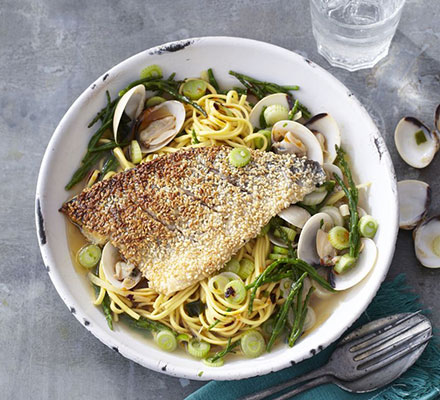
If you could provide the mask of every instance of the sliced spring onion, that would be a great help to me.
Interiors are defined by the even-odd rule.
[[[233,304],[239,304],[243,302],[246,297],[247,292],[244,283],[240,280],[232,280],[225,286],[224,293],[225,299],[229,302]]]
[[[359,230],[362,236],[368,238],[373,238],[375,235],[377,231],[378,227],[378,223],[376,219],[369,215],[364,215],[366,216],[361,217],[359,223]]]
[[[426,142],[427,140],[425,135],[423,131],[422,130],[418,130],[414,135],[415,139],[417,145],[419,145]]]
[[[345,228],[341,226],[335,226],[329,231],[328,235],[328,239],[333,247],[338,250],[342,250],[348,248],[350,244],[349,243],[349,231]]]
[[[129,152],[131,161],[135,164],[137,164],[141,162],[142,160],[142,152],[139,143],[138,144],[137,140],[132,140],[129,147]]]
[[[189,343],[191,339],[191,337],[187,334],[179,334],[176,339],[177,339],[178,343],[186,342]]]
[[[78,262],[84,267],[89,269],[95,267],[99,263],[101,256],[101,249],[97,245],[91,244],[85,246],[80,249],[77,255]]]
[[[238,272],[237,272],[240,277],[244,280],[250,276],[254,270],[255,268],[255,264],[251,260],[244,258],[240,261],[239,265],[240,267]]]
[[[162,330],[155,334],[154,336],[154,340],[158,347],[165,351],[169,351],[170,352],[174,351],[177,347],[177,341],[176,337],[173,332],[172,332],[168,330]]]
[[[342,255],[340,259],[339,259],[334,267],[334,271],[339,274],[342,274],[346,272],[350,269],[353,268],[356,262],[356,258],[355,258],[351,256],[347,253],[347,254]]]
[[[271,132],[268,130],[261,130],[256,133],[263,135],[266,138],[267,142],[266,150],[269,150],[271,146]],[[264,146],[264,140],[260,137],[256,137],[254,140],[255,147],[258,149],[262,149]]]
[[[270,253],[268,256],[268,259],[273,260],[277,260],[281,259],[286,258],[286,256],[281,254]]]
[[[189,80],[184,83],[182,89],[182,91],[184,95],[192,100],[197,100],[201,98],[201,97],[205,95],[207,87],[207,85],[205,81],[200,79],[195,79],[193,80]]]
[[[233,166],[238,167],[243,167],[248,164],[251,160],[251,154],[249,149],[244,147],[239,147],[232,149],[229,154],[229,161]]]
[[[286,234],[289,241],[293,241],[294,240],[296,235],[296,231],[294,229],[283,226],[281,226],[274,231],[274,236],[278,238],[281,238],[281,235],[278,229],[282,229]]]
[[[282,297],[285,298],[288,296],[292,284],[292,280],[289,278],[284,278],[280,280],[280,284],[279,286],[281,294]]]
[[[280,104],[275,104],[268,106],[264,111],[264,118],[268,126],[272,126],[277,122],[278,122],[282,120],[287,120],[289,116],[289,110],[284,106]]]
[[[232,258],[231,258],[225,266],[224,269],[224,271],[228,272],[232,272],[237,274],[240,275],[239,273],[240,267],[240,261],[234,257]]]
[[[228,284],[229,280],[228,278],[220,274],[214,276],[209,279],[208,283],[208,287],[213,291],[217,293],[223,292],[226,285]]]
[[[194,357],[199,358],[205,358],[209,354],[210,348],[211,347],[209,343],[195,339],[193,339],[188,342],[188,346],[187,349],[189,354]]]
[[[213,362],[211,358],[205,358],[204,360],[203,358],[203,363],[206,365],[210,367],[220,367],[224,365],[224,360],[223,358],[219,358]]]
[[[158,96],[154,96],[150,98],[146,101],[146,107],[152,107],[162,103],[166,101],[167,100],[162,97]]]
[[[153,65],[148,66],[141,71],[140,76],[141,79],[147,79],[151,78],[158,79],[162,78],[163,75],[161,67],[157,65],[153,64]]]
[[[288,255],[289,253],[288,249],[278,246],[274,245],[273,248],[273,253],[278,254],[284,255]]]
[[[265,342],[264,338],[262,334],[256,330],[250,330],[245,332],[241,338],[240,343],[241,349],[245,356],[249,358],[254,358],[260,356],[265,350]]]

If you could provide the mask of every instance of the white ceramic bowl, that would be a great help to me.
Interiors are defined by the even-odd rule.
[[[81,94],[62,119],[51,139],[44,156],[39,175],[36,196],[36,220],[42,256],[50,277],[60,296],[80,323],[100,340],[126,357],[148,368],[171,375],[199,380],[224,379],[240,379],[264,374],[282,369],[307,358],[334,342],[360,315],[368,306],[386,275],[393,255],[398,227],[398,205],[394,169],[383,140],[367,112],[350,91],[330,74],[312,62],[288,50],[266,43],[245,39],[226,37],[207,37],[174,42],[147,50],[122,62],[100,77]],[[373,182],[363,205],[381,222],[375,239],[379,252],[376,266],[364,281],[350,290],[327,320],[293,347],[280,346],[275,350],[256,359],[229,359],[222,368],[209,368],[199,361],[186,357],[181,353],[166,353],[118,325],[114,332],[110,331],[100,310],[92,305],[88,283],[75,270],[70,259],[66,237],[64,216],[57,211],[67,196],[64,186],[79,163],[92,132],[86,125],[105,104],[105,89],[114,94],[137,78],[141,69],[150,64],[159,64],[167,75],[175,71],[181,77],[197,76],[203,70],[212,67],[221,85],[228,88],[238,82],[227,73],[231,69],[265,80],[286,84],[298,84],[301,88],[297,95],[314,113],[330,112],[340,126],[344,147],[350,155],[357,182]]]

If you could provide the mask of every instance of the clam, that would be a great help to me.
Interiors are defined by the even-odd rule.
[[[326,244],[320,240],[318,244],[318,232],[321,230],[326,232],[333,227],[333,220],[327,213],[317,213],[310,218],[305,224],[300,234],[297,249],[298,257],[308,263],[313,265],[320,264],[323,257],[326,258],[325,250],[327,249]],[[318,250],[318,245],[321,247]],[[321,233],[319,237],[322,237]]]
[[[410,230],[414,228],[426,215],[431,199],[431,190],[429,185],[424,182],[416,180],[404,180],[399,182],[398,181],[399,209],[399,226],[401,229]]]
[[[325,187],[326,186],[321,186],[312,192],[306,195],[301,202],[303,204],[307,206],[312,206],[320,204],[325,198],[326,197],[328,193]]]
[[[423,266],[430,268],[440,268],[440,216],[434,216],[420,224],[414,231],[414,243],[416,256]]]
[[[336,150],[336,146],[340,147],[341,141],[341,135],[337,124],[333,117],[329,114],[325,113],[321,113],[314,116],[305,124],[317,137],[322,146],[324,158],[324,163],[331,163],[335,160],[337,155]]]
[[[290,224],[294,226],[299,228],[303,228],[303,227],[306,222],[311,216],[309,212],[303,208],[296,205],[292,205],[284,210],[277,215]]]
[[[415,168],[423,168],[429,165],[439,148],[439,140],[437,135],[429,130],[424,124],[415,118],[411,117],[405,117],[399,121],[396,127],[394,136],[396,147],[401,157],[406,163]]]
[[[252,109],[249,115],[249,120],[254,128],[260,128],[260,118],[262,111],[263,113],[264,108],[273,105],[278,104],[284,107],[288,110],[290,109],[287,95],[283,93],[277,93],[265,97],[258,102]]]
[[[342,291],[352,287],[359,283],[365,278],[375,265],[378,251],[376,246],[373,240],[366,238],[361,238],[361,252],[357,261],[353,268],[342,274],[334,274],[334,289],[338,291]]]
[[[288,247],[284,241],[280,238],[276,237],[272,232],[269,232],[268,235],[269,241],[273,244],[280,247],[287,248],[289,248]]]
[[[169,100],[155,106],[148,108],[141,113],[137,119],[135,128],[137,139],[141,147],[142,153],[150,153],[156,151],[165,146],[175,138],[182,128],[185,120],[185,109],[182,103],[174,100]]]
[[[119,289],[130,289],[137,285],[143,276],[138,269],[137,269],[131,264],[121,259],[118,249],[109,242],[107,242],[102,251],[101,264],[104,273],[108,281],[115,287]]]
[[[323,154],[321,146],[317,138],[308,128],[301,124],[290,120],[283,120],[274,124],[271,135],[273,149],[279,153],[288,153],[295,154],[299,156],[307,156],[307,158],[318,162],[318,163],[323,164]]]
[[[146,90],[144,85],[141,84],[134,87],[128,91],[122,96],[117,105],[114,113],[113,122],[113,129],[115,140],[118,144],[118,130],[121,119],[124,113],[132,120],[135,120],[140,114],[143,110],[146,98]]]

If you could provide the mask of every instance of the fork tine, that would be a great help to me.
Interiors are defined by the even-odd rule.
[[[387,329],[388,334],[384,333],[380,333],[374,336],[373,337],[353,346],[348,350],[355,353],[361,351],[366,352],[373,348],[406,332],[416,327],[426,320],[420,319],[413,324],[402,328],[397,330],[391,331],[391,329]],[[393,327],[394,328],[399,326],[400,324]]]
[[[418,311],[411,313],[407,315],[403,315],[402,317],[391,322],[387,322],[374,328],[373,330],[367,328],[365,332],[362,331],[364,327],[360,328],[361,330],[355,333],[357,334],[352,337],[352,333],[339,342],[338,346],[346,345],[351,342],[355,342],[356,344],[360,343],[377,336],[379,334],[387,331],[403,323],[417,315],[422,312],[419,309]],[[376,321],[372,321],[370,324],[374,323]]]
[[[365,362],[383,355],[390,352],[395,349],[401,346],[411,340],[428,332],[432,328],[428,327],[423,330],[415,333],[412,333],[403,337],[399,338],[400,335],[396,335],[389,339],[379,345],[367,350],[362,353],[355,356],[353,361],[363,361]],[[395,339],[395,341],[392,340]]]
[[[416,341],[410,344],[409,346],[401,348],[400,350],[389,355],[383,358],[379,357],[375,359],[365,362],[361,364],[357,367],[358,370],[362,369],[365,374],[371,373],[384,367],[405,356],[426,343],[433,337],[431,333],[428,337],[421,337]]]

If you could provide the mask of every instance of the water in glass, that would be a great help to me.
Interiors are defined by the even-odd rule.
[[[332,65],[341,67],[350,70],[354,70],[371,67],[388,54],[389,47],[397,27],[405,0],[310,0],[313,31],[318,46],[318,50]]]

